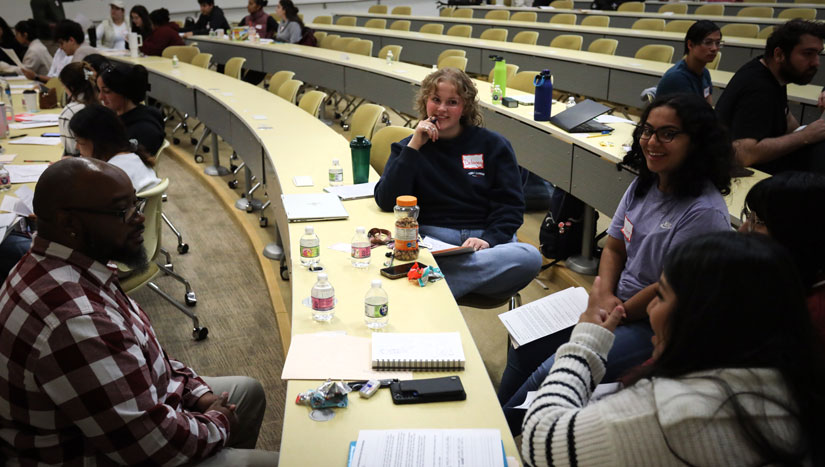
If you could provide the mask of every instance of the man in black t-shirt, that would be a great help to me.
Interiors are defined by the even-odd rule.
[[[777,28],[766,42],[765,55],[748,62],[738,70],[717,102],[716,109],[723,123],[727,125],[734,141],[737,160],[744,166],[752,166],[771,173],[794,169],[825,172],[825,120],[818,119],[798,131],[799,123],[789,111],[786,86],[790,83],[804,85],[810,82],[817,71],[825,37],[825,25],[806,20],[792,20]]]

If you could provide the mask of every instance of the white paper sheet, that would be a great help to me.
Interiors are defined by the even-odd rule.
[[[342,335],[326,335],[317,333],[315,334],[300,334],[292,336],[289,350],[284,364],[281,378],[285,380],[324,380],[328,378],[350,380],[389,379],[389,378],[412,379],[412,372],[406,371],[375,371],[371,369],[370,352],[371,338]]]
[[[635,123],[631,120],[616,116],[612,115],[602,115],[595,117],[595,120],[600,123],[606,124],[615,123],[627,123],[635,125]]]
[[[12,212],[8,212],[10,213],[4,213],[0,214],[0,224],[4,229],[9,226],[17,219],[18,215]]]
[[[48,113],[44,114],[35,114],[37,115],[32,114],[28,119],[29,121],[36,122],[53,122],[57,123],[59,120],[59,114],[55,113]]]
[[[511,97],[522,105],[534,105],[535,97],[535,96],[531,94],[526,94],[528,95],[513,96],[509,96]]]
[[[504,457],[500,431],[496,429],[415,429],[411,430],[360,430],[351,463],[352,467],[402,466],[428,467],[504,467]]]
[[[20,183],[27,183],[36,182],[42,174],[49,166],[49,164],[31,164],[27,165],[7,165],[6,167],[10,175],[11,183],[15,184]],[[54,138],[46,138],[49,139],[56,139]]]
[[[333,187],[328,186],[323,189],[327,192],[333,193],[339,196],[343,200],[352,200],[373,197],[375,186],[377,182],[368,182],[368,183],[353,185],[345,185]]]
[[[58,126],[58,122],[49,122],[33,121],[31,122],[13,123],[8,126],[12,129],[33,129],[38,128],[53,127]]]
[[[520,346],[574,325],[578,320],[582,312],[586,309],[588,298],[588,292],[582,287],[572,287],[527,304],[510,311],[500,314],[499,318],[507,329],[516,347]]]
[[[299,187],[308,187],[314,185],[313,180],[311,176],[293,176],[293,182],[294,186]]]
[[[45,137],[41,137],[27,136],[19,138],[10,140],[8,144],[35,145],[41,145],[54,146],[60,144],[60,138]]]
[[[14,50],[10,48],[0,48],[0,50],[1,50],[6,53],[14,63],[17,66],[21,68],[25,68],[24,67],[21,61]]]
[[[6,195],[0,203],[0,211],[7,211],[12,216],[20,215],[26,217],[34,212],[31,205],[26,203],[26,201],[12,195]],[[6,216],[6,213],[1,215]]]
[[[4,164],[13,162],[17,155],[15,154],[3,154],[1,155],[0,156],[0,163]]]

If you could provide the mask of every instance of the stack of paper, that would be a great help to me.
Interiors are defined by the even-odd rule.
[[[351,448],[349,466],[356,467],[389,466],[432,467],[506,467],[500,431],[495,429],[412,429],[410,430],[360,430],[358,439]]]
[[[285,380],[324,380],[328,378],[336,379],[353,380],[388,379],[393,378],[405,380],[412,379],[412,372],[383,372],[373,371],[370,366],[370,338],[337,334],[317,333],[315,334],[301,334],[292,336],[289,350],[284,364],[281,378]]]
[[[324,188],[325,191],[336,195],[343,200],[352,200],[373,197],[375,186],[378,182],[369,182],[367,183],[352,185],[345,185],[333,187],[328,186]]]
[[[527,304],[510,311],[500,314],[499,318],[507,329],[515,348],[564,329],[576,324],[581,314],[586,309],[589,295],[583,287],[572,287]]]

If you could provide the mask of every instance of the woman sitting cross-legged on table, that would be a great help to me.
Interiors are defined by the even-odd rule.
[[[654,334],[653,362],[631,375],[629,387],[589,404],[593,388],[603,380],[614,333],[623,313],[621,304],[605,311],[602,304],[608,297],[597,286],[568,343],[562,345],[525,418],[521,453],[526,465],[611,465],[620,466],[719,465],[825,465],[825,420],[821,417],[825,410],[825,364],[805,306],[805,292],[795,266],[785,250],[764,236],[719,232],[692,238],[671,251],[647,311]]]
[[[728,193],[733,150],[730,138],[722,128],[712,107],[700,96],[684,94],[660,97],[646,109],[634,134],[634,143],[623,163],[639,171],[639,176],[630,184],[614,214],[599,266],[604,310],[620,304],[626,309],[627,319],[616,331],[616,342],[611,351],[605,381],[613,381],[629,369],[644,362],[651,356],[651,327],[644,312],[646,306],[653,298],[665,258],[672,249],[687,239],[703,233],[731,230],[728,210],[722,195]],[[524,403],[528,391],[537,389],[553,362],[552,354],[570,337],[571,328],[508,351],[508,360],[499,390],[499,398],[513,434],[519,433],[524,410],[514,408]]]
[[[415,103],[421,119],[412,136],[392,145],[391,152],[382,176],[375,188],[375,200],[382,210],[391,212],[399,195],[416,195],[421,212],[419,216],[420,233],[451,244],[474,247],[475,253],[438,258],[438,263],[454,296],[458,298],[472,292],[496,298],[507,298],[526,286],[540,270],[541,256],[536,247],[515,241],[515,232],[523,222],[524,202],[519,168],[511,145],[503,136],[480,126],[481,118],[476,98],[477,91],[471,79],[461,70],[446,68],[429,74],[423,81]]]
[[[94,105],[86,107],[75,115],[70,122],[70,128],[75,135],[77,148],[81,156],[93,158],[105,161],[124,170],[132,182],[135,192],[139,193],[158,184],[160,180],[153,169],[155,158],[134,140],[127,139],[126,130],[123,124],[113,111],[101,105]]]

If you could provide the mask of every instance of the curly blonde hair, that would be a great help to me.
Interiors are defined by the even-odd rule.
[[[438,84],[445,81],[454,85],[463,104],[463,112],[459,122],[463,125],[470,125],[481,126],[483,122],[478,102],[477,95],[478,92],[471,78],[464,72],[456,68],[444,68],[430,74],[422,81],[420,89],[415,98],[414,105],[422,120],[428,118],[426,107],[427,102],[430,97],[435,94]]]

